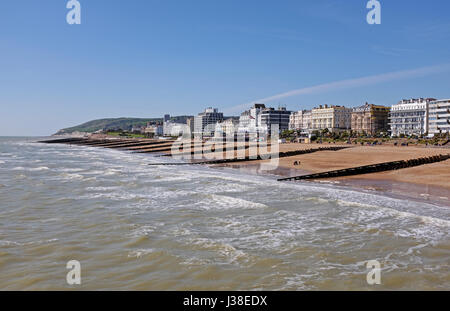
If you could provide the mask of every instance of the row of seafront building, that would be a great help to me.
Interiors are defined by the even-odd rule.
[[[450,100],[437,100],[430,103],[429,110],[428,115],[429,113],[428,120],[429,120],[428,125],[429,125],[428,132],[431,133],[450,133]]]
[[[212,137],[219,137],[234,134],[255,134],[263,137],[269,134],[273,125],[277,126],[280,132],[286,130],[295,130],[306,136],[314,132],[326,129],[331,132],[351,131],[373,135],[382,132],[391,134],[391,136],[410,135],[420,136],[425,135],[432,136],[439,133],[450,133],[450,100],[437,100],[433,98],[420,98],[403,100],[389,107],[365,103],[367,104],[358,107],[350,108],[334,105],[321,105],[310,110],[289,111],[284,107],[273,108],[267,107],[263,104],[254,104],[250,109],[245,111],[238,117],[226,117],[216,108],[208,108],[194,117],[189,117],[182,123],[171,122],[169,114],[165,116],[162,131],[165,136],[177,136],[188,131],[195,136]],[[157,128],[154,132],[160,133],[161,129]]]
[[[280,132],[289,129],[289,123],[291,112],[282,107],[277,109],[265,106],[264,104],[254,104],[252,108],[244,112],[238,117],[224,117],[223,113],[216,108],[209,107],[194,117],[187,119],[186,124],[175,123],[170,121],[164,121],[164,135],[178,136],[188,132],[195,136],[210,137],[214,136],[218,137],[243,134],[256,134],[259,136],[267,136],[270,132],[273,126],[277,126]]]
[[[432,136],[437,134],[450,132],[450,100],[438,100],[431,98],[420,98],[416,99],[403,100],[391,107],[380,106],[366,103],[365,105],[353,108],[347,108],[340,106],[320,106],[311,110],[302,110],[292,113],[290,118],[289,129],[307,132],[327,129],[332,132],[337,132],[351,130],[357,132],[364,132],[370,135],[374,135],[379,132],[389,132],[391,136],[410,135],[414,135],[418,136],[425,135]]]
[[[432,98],[422,99],[403,100],[392,107],[390,120],[391,134],[397,136],[401,134],[412,135],[422,135],[427,134],[432,135],[440,133],[450,133],[450,100],[437,100]]]
[[[343,106],[334,106],[322,105],[311,110],[302,110],[291,114],[289,129],[294,130],[300,130],[305,132],[318,131],[326,129],[332,132],[338,132],[352,130],[358,132],[364,132],[370,135],[373,135],[379,132],[388,130],[388,117],[390,108],[366,103],[365,105],[353,108],[347,108]]]

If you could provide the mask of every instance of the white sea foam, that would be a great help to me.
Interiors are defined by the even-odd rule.
[[[388,197],[378,192],[358,191],[340,186],[308,182],[288,183],[277,182],[274,177],[250,175],[231,169],[218,169],[201,166],[146,166],[148,162],[166,160],[117,151],[80,147],[56,146],[36,156],[50,170],[38,174],[26,173],[36,155],[36,151],[47,149],[37,145],[13,151],[25,159],[14,159],[14,154],[4,160],[18,172],[0,175],[0,183],[8,185],[8,189],[2,188],[2,202],[9,208],[0,210],[0,216],[9,220],[1,230],[5,240],[0,242],[0,252],[11,254],[16,250],[41,251],[38,243],[44,243],[49,256],[29,258],[33,264],[40,264],[57,257],[62,245],[49,238],[48,233],[65,237],[64,242],[76,251],[98,249],[85,264],[98,262],[99,258],[121,258],[138,270],[151,259],[162,260],[168,255],[176,257],[175,264],[183,264],[183,278],[193,286],[201,287],[205,284],[189,272],[198,273],[200,264],[212,268],[211,273],[227,273],[226,280],[220,278],[216,288],[228,286],[234,282],[241,288],[254,289],[320,289],[338,278],[344,282],[344,287],[366,270],[362,261],[368,258],[380,258],[384,269],[395,269],[396,273],[417,273],[425,288],[448,287],[445,277],[449,267],[446,259],[449,237],[450,208],[432,204]],[[160,266],[161,279],[173,276],[173,263]],[[249,280],[231,269],[227,265],[244,267]],[[25,263],[16,272],[22,276],[27,257],[17,259]],[[29,178],[18,180],[17,174],[27,174]],[[160,249],[170,249],[169,255]],[[103,286],[117,286],[112,282]],[[46,231],[41,231],[44,222]]]
[[[55,217],[54,218],[50,218],[41,220],[42,223],[55,222],[61,221],[61,218]]]
[[[105,172],[106,171],[98,170],[89,170],[83,173],[86,175],[95,175],[100,176],[104,174]]]
[[[286,283],[285,284],[280,290],[312,290],[315,288],[310,285],[306,285],[306,282],[310,280],[319,280],[320,278],[320,273],[316,272],[317,273],[308,274],[302,273],[304,274],[295,274],[291,276],[286,276],[284,279]]]
[[[71,180],[80,180],[84,178],[84,176],[80,174],[68,173],[64,173],[59,176],[63,177],[64,179]]]
[[[411,218],[415,218],[419,219],[425,223],[439,226],[444,227],[450,227],[450,221],[445,219],[437,218],[429,216],[426,216],[406,211],[403,211],[392,208],[379,206],[380,205],[366,204],[361,203],[337,200],[338,205],[344,206],[355,207],[359,207],[371,209],[376,209],[379,213],[379,217],[384,217],[391,216],[389,217]]]
[[[406,255],[410,255],[414,253],[416,251],[428,246],[430,244],[426,243],[424,244],[420,244],[416,246],[412,247],[411,247],[407,250]]]
[[[45,166],[40,166],[42,167],[30,168],[29,171],[38,171],[49,170],[49,168]]]
[[[211,251],[216,252],[219,256],[218,261],[221,258],[226,261],[223,263],[228,263],[239,264],[246,263],[251,260],[251,256],[241,250],[237,249],[233,246],[227,243],[219,241],[215,241],[207,238],[190,238],[188,240],[190,244],[203,250]]]
[[[4,240],[0,240],[0,246],[22,246],[39,245],[51,243],[58,241],[57,237],[52,239],[44,240],[33,241],[31,242],[19,242]]]
[[[45,166],[41,166],[41,167],[28,168],[22,167],[15,167],[11,170],[16,171],[32,171],[30,172],[37,171],[42,171],[49,170],[49,168]]]
[[[108,187],[104,186],[95,186],[93,187],[86,187],[86,191],[99,192],[101,192],[106,191],[106,192],[118,190],[121,188],[117,186],[112,186]]]
[[[149,180],[148,182],[160,183],[163,182],[180,182],[187,181],[191,181],[194,179],[191,177],[186,175],[182,176],[175,176],[177,175],[172,176],[164,175],[159,178],[160,179],[154,180]]]
[[[190,258],[186,258],[179,264],[184,265],[189,267],[198,266],[204,266],[211,263],[213,261],[202,258],[194,257],[188,257]]]
[[[208,185],[201,187],[196,188],[197,191],[201,193],[213,193],[211,194],[224,192],[227,193],[236,193],[249,191],[254,188],[248,185],[238,184],[240,183],[211,184],[208,183]]]
[[[106,176],[116,175],[122,172],[122,171],[118,169],[114,169],[110,168],[112,169],[108,169],[102,174]]]
[[[57,170],[57,171],[64,172],[72,173],[73,172],[78,172],[86,170],[82,168],[60,168],[58,169]]]
[[[206,196],[207,198],[195,203],[196,206],[200,206],[203,209],[227,209],[246,208],[250,209],[259,208],[266,208],[267,205],[260,203],[255,202],[233,197],[223,195],[211,194]]]
[[[17,242],[5,240],[0,240],[0,246],[19,246],[24,244],[22,244]]]
[[[135,229],[131,232],[131,236],[134,237],[138,237],[147,236],[152,233],[158,230],[159,228],[164,227],[165,223],[159,222],[156,223],[151,225],[146,225],[140,226]]]
[[[314,197],[302,196],[295,199],[302,201],[310,201],[319,204],[330,203],[330,200],[318,197]]]
[[[137,250],[131,251],[128,253],[128,257],[131,258],[139,258],[143,256],[154,252],[154,249],[139,249]]]

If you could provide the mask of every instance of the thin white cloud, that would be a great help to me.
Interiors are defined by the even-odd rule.
[[[339,90],[364,86],[387,82],[397,80],[401,80],[410,78],[419,77],[450,71],[450,64],[444,64],[440,65],[425,67],[409,70],[400,71],[376,75],[370,76],[327,83],[309,87],[294,90],[263,98],[244,104],[225,109],[223,110],[228,113],[234,113],[246,109],[254,103],[264,103],[271,102],[289,97],[296,96],[321,93],[335,90]]]
[[[417,49],[395,48],[385,47],[376,45],[371,47],[372,51],[373,51],[380,54],[390,56],[396,56],[398,57],[407,54],[414,53],[418,53],[422,52],[421,50]]]

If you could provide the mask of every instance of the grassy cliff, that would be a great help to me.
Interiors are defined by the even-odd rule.
[[[129,131],[132,127],[136,127],[145,126],[149,122],[161,122],[164,120],[161,118],[108,118],[106,119],[102,119],[94,120],[84,123],[80,125],[59,130],[55,135],[70,134],[74,132],[80,132],[91,133],[100,130],[120,130]],[[190,116],[175,116],[171,117],[171,121],[175,122],[186,123],[186,119]]]
[[[84,132],[91,133],[102,129],[107,130],[119,130],[117,129],[125,130],[129,130],[133,127],[138,126],[145,126],[149,122],[162,121],[162,118],[110,118],[104,119],[93,120],[82,124],[77,126],[72,127],[59,130],[55,135],[69,134],[75,132]]]

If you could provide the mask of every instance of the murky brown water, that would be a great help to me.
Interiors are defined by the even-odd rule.
[[[450,289],[450,206],[442,202],[435,203],[393,198],[380,193],[360,191],[313,183],[280,183],[270,176],[257,176],[231,169],[218,169],[196,166],[166,167],[145,165],[149,163],[171,160],[119,151],[62,145],[45,145],[30,143],[31,139],[0,138],[0,290],[25,289],[38,290],[74,288],[66,283],[66,262],[73,259],[80,261],[82,282],[78,289],[127,290],[248,290],[386,289]],[[381,285],[374,287],[366,283],[366,261],[374,259],[381,263]]]

